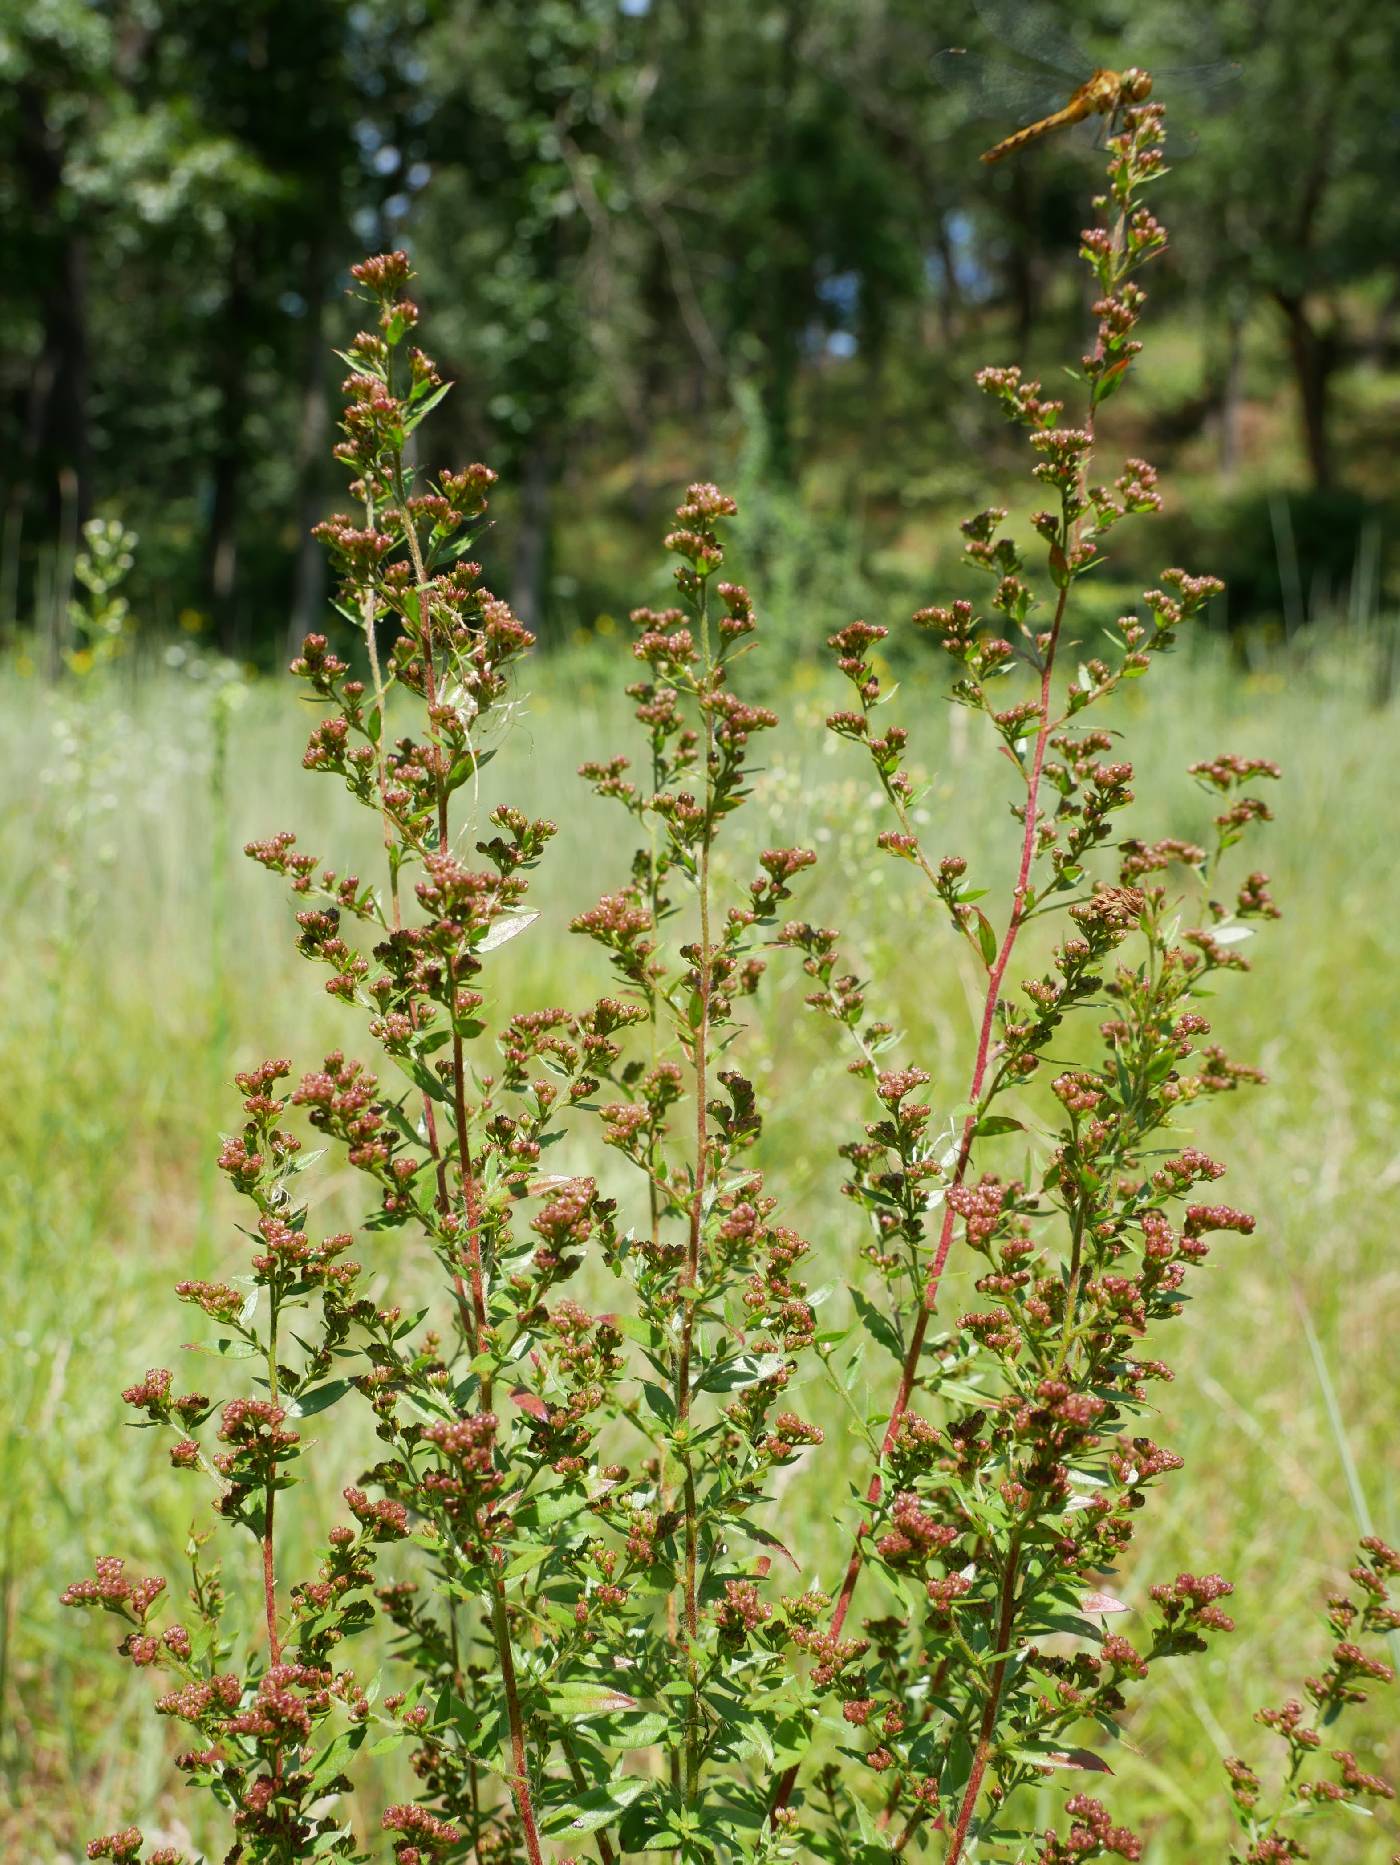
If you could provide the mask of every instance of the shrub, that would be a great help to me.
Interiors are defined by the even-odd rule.
[[[257,1637],[237,1639],[197,1536],[186,1606],[166,1617],[167,1586],[107,1556],[64,1599],[118,1616],[125,1658],[162,1676],[156,1711],[190,1729],[176,1766],[231,1816],[235,1861],[366,1858],[344,1811],[358,1756],[407,1746],[416,1792],[381,1815],[399,1861],[664,1852],[679,1860],[890,1857],[1138,1858],[1142,1845],[1091,1795],[1070,1792],[1057,1831],[1024,1831],[1025,1788],[1108,1771],[1101,1747],[1153,1667],[1230,1631],[1225,1578],[1181,1572],[1152,1586],[1145,1630],[1126,1637],[1115,1579],[1145,1504],[1181,1461],[1147,1433],[1158,1331],[1179,1315],[1211,1238],[1250,1232],[1254,1219],[1214,1198],[1222,1165],[1168,1135],[1197,1103],[1258,1078],[1213,1043],[1199,1001],[1245,962],[1238,945],[1276,910],[1258,871],[1221,905],[1226,859],[1263,820],[1271,763],[1222,755],[1192,768],[1219,803],[1211,849],[1123,834],[1134,772],[1083,714],[1147,672],[1220,585],[1173,569],[1066,683],[1071,598],[1114,526],[1159,505],[1152,467],[1133,459],[1109,487],[1092,479],[1098,411],[1130,371],[1143,295],[1133,276],[1166,242],[1140,194],[1160,173],[1160,111],[1139,110],[1113,141],[1104,219],[1082,241],[1098,294],[1077,426],[1015,370],[984,370],[979,383],[1024,430],[1049,506],[1030,521],[1044,549],[1049,621],[999,509],[966,521],[967,558],[990,575],[1002,639],[963,603],[918,614],[956,664],[955,700],[983,715],[1014,774],[1022,853],[999,930],[961,856],[927,856],[916,834],[904,728],[883,723],[878,627],[852,622],[831,640],[855,701],[828,724],[866,752],[894,815],[880,848],[911,867],[984,973],[983,1004],[959,1114],[945,1132],[830,931],[785,915],[809,851],[755,848],[750,885],[727,894],[713,858],[748,800],[751,745],[777,718],[742,692],[756,621],[750,593],[721,576],[733,501],[707,483],[691,486],[669,535],[679,606],[634,615],[641,756],[589,763],[585,779],[636,821],[635,858],[572,931],[604,948],[615,988],[585,1009],[501,1004],[497,954],[532,928],[528,879],[557,830],[505,804],[476,821],[472,787],[510,719],[512,670],[532,642],[468,557],[495,477],[483,465],[426,479],[411,464],[413,434],[447,390],[419,348],[402,253],[353,268],[378,317],[349,345],[342,443],[358,509],[320,527],[341,575],[338,611],[363,644],[368,677],[313,634],[292,669],[320,713],[303,764],[338,779],[379,824],[385,869],[373,882],[325,865],[283,830],[247,850],[293,889],[299,947],[379,1048],[373,1068],[337,1049],[308,1073],[274,1058],[238,1077],[244,1116],[218,1163],[249,1210],[246,1272],[177,1289],[214,1327],[217,1398],[154,1368],[123,1395],[142,1422],[174,1432],[173,1465],[212,1486],[218,1523],[242,1534],[261,1603]],[[802,1240],[752,1161],[762,1122],[738,1008],[762,988],[764,945],[793,953],[812,979],[810,1002],[848,1038],[870,1117],[842,1153],[879,1299],[854,1290],[855,1323],[820,1330]],[[789,1394],[804,1368],[842,1392],[865,1345],[890,1359],[888,1410],[855,1424],[873,1464],[847,1567],[833,1594],[778,1586],[774,1561],[802,1569],[801,1524],[784,1521],[773,1477],[797,1458],[835,1454]],[[370,1408],[379,1460],[353,1477],[315,1575],[287,1573],[282,1530],[316,1415],[353,1400]],[[1294,1704],[1266,1715],[1290,1754],[1279,1816],[1243,1761],[1230,1774],[1252,1861],[1301,1856],[1278,1818],[1384,1791],[1347,1750],[1310,1774],[1320,1739]],[[1385,1670],[1355,1638],[1385,1631],[1394,1554],[1373,1539],[1332,1613],[1332,1665],[1308,1690],[1325,1721]],[[300,1119],[362,1176],[372,1203],[361,1242],[310,1224]],[[373,1293],[356,1257],[372,1249],[391,1273],[395,1240],[435,1265],[439,1302],[419,1311]],[[349,1667],[347,1644],[378,1618],[391,1632],[394,1689]],[[954,1247],[979,1263],[979,1309],[945,1314],[940,1289]],[[595,1170],[551,1172],[548,1150],[569,1131]],[[92,1841],[90,1857],[139,1858],[136,1828]],[[635,1225],[609,1189],[630,1168],[640,1188]],[[1033,963],[1040,923],[1059,913],[1063,936]],[[593,1313],[580,1296],[611,1279],[616,1305]]]

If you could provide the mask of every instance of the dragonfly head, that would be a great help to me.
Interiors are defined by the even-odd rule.
[[[1142,103],[1148,98],[1152,90],[1152,80],[1149,72],[1137,67],[1130,67],[1121,74],[1121,88],[1124,101],[1133,104]]]

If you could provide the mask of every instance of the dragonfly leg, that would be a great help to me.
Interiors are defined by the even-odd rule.
[[[1120,126],[1121,106],[1116,106],[1111,112],[1101,116],[1096,127],[1093,146],[1096,152],[1102,152],[1106,150],[1110,138],[1117,133]]]

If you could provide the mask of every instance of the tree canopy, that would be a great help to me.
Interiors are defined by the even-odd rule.
[[[625,535],[675,482],[743,452],[756,483],[862,530],[867,553],[895,544],[911,507],[942,500],[949,384],[972,360],[1035,360],[1040,331],[1058,336],[1085,316],[1060,253],[1084,172],[1084,148],[1066,135],[991,170],[976,154],[1015,123],[1037,13],[984,0],[931,8],[915,0],[143,0],[37,0],[0,23],[0,201],[14,258],[0,282],[7,340],[0,376],[0,630],[33,619],[49,564],[94,511],[137,529],[143,609],[158,623],[192,615],[239,653],[268,651],[317,614],[322,572],[307,530],[341,494],[322,467],[332,377],[322,357],[350,328],[340,304],[348,266],[363,250],[404,245],[443,315],[458,448],[500,468],[509,487],[509,594],[546,636],[628,597],[626,551],[588,550],[565,578],[553,539],[609,512]],[[1226,474],[1237,465],[1249,347],[1291,392],[1290,459],[1254,461],[1261,482],[1310,484],[1331,506],[1391,496],[1366,442],[1338,448],[1338,385],[1355,366],[1392,367],[1400,292],[1400,151],[1390,79],[1400,53],[1400,14],[1351,0],[1320,12],[1295,0],[1225,0],[1192,21],[1164,0],[1139,8],[1063,0],[1050,21],[1105,62],[1159,65],[1167,108],[1194,133],[1174,212],[1171,293],[1197,346],[1157,411],[1183,442],[1207,435]],[[950,44],[1011,62],[1006,105],[971,120],[935,56]],[[1168,67],[1206,56],[1239,65],[1217,95]]]

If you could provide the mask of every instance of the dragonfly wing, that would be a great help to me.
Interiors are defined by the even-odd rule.
[[[1063,30],[1051,9],[1033,0],[974,0],[975,9],[984,26],[997,42],[1029,58],[1050,66],[1079,84],[1087,78],[1098,63]]]
[[[1067,94],[1049,73],[1039,75],[1014,64],[959,50],[946,50],[935,55],[931,63],[935,75],[946,88],[960,98],[969,117],[997,117],[1010,128],[1040,118],[1064,103]]]
[[[1238,102],[1244,67],[1227,59],[1199,65],[1177,66],[1148,65],[1153,78],[1153,97],[1167,106],[1163,150],[1169,164],[1177,165],[1199,153],[1202,128],[1207,121],[1223,113],[1227,115]]]
[[[1150,66],[1155,86],[1159,85],[1169,99],[1176,98],[1187,100],[1196,95],[1209,95],[1226,104],[1244,77],[1244,66],[1239,62],[1224,60],[1208,64],[1189,66]]]

